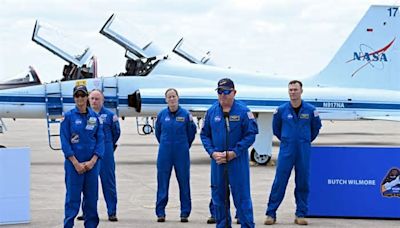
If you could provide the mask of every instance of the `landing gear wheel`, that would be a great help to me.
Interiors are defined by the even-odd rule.
[[[153,127],[149,124],[145,124],[142,129],[145,135],[151,134],[153,131]]]
[[[254,148],[251,151],[250,156],[250,160],[256,162],[260,165],[265,165],[270,161],[271,157],[272,156],[266,155],[259,155]]]
[[[0,148],[7,148],[5,146],[1,145],[0,144]]]

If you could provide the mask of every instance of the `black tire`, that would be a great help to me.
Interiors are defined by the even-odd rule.
[[[145,135],[147,135],[153,133],[153,128],[150,124],[147,124],[143,125],[143,126],[142,130]]]
[[[7,148],[5,146],[1,145],[0,144],[0,148]]]
[[[271,157],[272,156],[266,155],[258,155],[258,154],[254,148],[251,151],[250,156],[250,160],[254,162],[256,162],[260,165],[265,165],[270,161]]]

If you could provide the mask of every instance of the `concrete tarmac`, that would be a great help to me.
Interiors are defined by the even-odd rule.
[[[179,192],[177,182],[174,174],[172,174],[170,184],[169,201],[166,211],[167,215],[165,223],[157,223],[154,210],[156,194],[156,162],[158,146],[154,135],[144,136],[138,135],[134,118],[128,118],[121,122],[122,134],[116,154],[116,169],[118,197],[118,222],[108,222],[107,217],[105,202],[100,189],[98,206],[100,219],[99,227],[171,227],[216,227],[212,225],[207,225],[206,220],[209,215],[208,208],[210,197],[209,179],[210,173],[210,161],[202,146],[198,134],[191,150],[191,182],[192,212],[188,223],[180,223],[179,212]],[[61,151],[52,151],[48,145],[46,124],[45,120],[37,120],[19,119],[15,120],[5,119],[8,130],[5,134],[0,134],[0,144],[9,147],[31,147],[31,222],[27,224],[8,225],[0,226],[2,228],[29,227],[62,227],[63,223],[65,191],[63,163],[64,159]],[[381,121],[340,121],[334,122],[324,121],[320,136],[315,140],[316,145],[391,146],[400,147],[400,123]],[[251,166],[251,187],[255,222],[257,227],[263,226],[267,201],[275,173],[275,166]],[[400,220],[366,219],[314,218],[309,218],[309,226],[314,227],[400,227]],[[285,198],[277,213],[278,219],[274,227],[298,227],[294,223],[295,202],[293,194],[294,188],[294,174],[291,176]],[[274,138],[274,160],[278,152],[277,142]],[[76,221],[75,227],[84,227],[82,221]],[[234,223],[232,227],[241,227]]]

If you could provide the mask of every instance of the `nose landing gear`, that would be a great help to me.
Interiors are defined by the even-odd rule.
[[[254,162],[256,162],[260,165],[265,165],[270,161],[271,157],[272,156],[266,155],[262,155],[258,154],[256,150],[253,148],[250,153],[250,160]]]

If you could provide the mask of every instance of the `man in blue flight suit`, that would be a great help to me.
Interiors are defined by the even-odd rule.
[[[226,206],[229,207],[229,201],[227,206],[224,198],[230,194],[225,182],[228,181],[240,222],[242,227],[254,227],[253,210],[250,191],[250,174],[248,148],[254,143],[256,134],[258,134],[258,128],[254,116],[244,103],[234,99],[236,92],[233,81],[227,77],[219,81],[217,89],[218,95],[218,99],[206,113],[201,133],[201,138],[204,148],[212,159],[211,166],[211,177],[212,199],[215,210],[216,222],[216,227],[231,227],[231,217],[229,212],[226,218]],[[227,167],[228,175],[224,175]]]
[[[67,228],[73,227],[75,218],[78,214],[81,200],[81,195],[83,192],[83,199],[85,203],[83,206],[83,211],[85,215],[85,220],[84,224],[86,228],[93,228],[98,226],[99,220],[97,211],[98,189],[99,162],[96,162],[103,156],[104,150],[104,136],[102,126],[99,121],[95,112],[87,107],[88,97],[88,92],[85,86],[79,85],[74,87],[73,95],[76,106],[75,108],[65,113],[64,117],[60,127],[60,135],[63,153],[66,159],[64,163],[65,171],[66,194],[65,205],[65,210],[64,227]]]
[[[209,206],[210,217],[207,220],[207,224],[214,224],[216,223],[215,216],[215,209],[213,204],[212,199],[210,199]],[[240,224],[240,221],[237,216],[237,212],[235,215],[236,220],[236,224]]]
[[[305,219],[308,209],[309,179],[309,166],[311,143],[317,136],[321,127],[321,121],[315,107],[301,99],[301,95],[303,91],[301,82],[297,80],[289,81],[288,88],[288,92],[290,97],[290,101],[280,106],[275,112],[273,118],[273,134],[281,141],[277,164],[275,180],[274,180],[269,199],[268,206],[266,213],[265,225],[273,225],[276,221],[276,211],[283,200],[286,188],[293,166],[295,167],[295,196],[297,205],[295,223],[299,225],[306,225],[309,223]]]
[[[120,136],[120,127],[117,115],[112,112],[104,107],[104,97],[101,91],[97,90],[93,90],[89,95],[89,100],[91,108],[97,113],[103,126],[105,146],[104,154],[100,164],[100,176],[102,187],[104,197],[106,202],[107,208],[108,220],[115,222],[119,220],[116,215],[117,203],[116,176],[115,178],[115,164],[114,153],[116,148],[116,144]]]
[[[157,195],[156,208],[157,222],[165,222],[166,215],[165,210],[168,200],[169,183],[172,169],[174,167],[176,177],[178,181],[180,194],[181,210],[180,216],[182,222],[186,223],[191,212],[190,179],[190,157],[189,150],[195,137],[196,131],[196,126],[193,121],[192,115],[186,110],[179,106],[179,98],[177,90],[173,88],[168,88],[165,93],[165,97],[168,107],[160,111],[157,117],[155,132],[156,137],[159,143],[159,148],[157,160]]]

